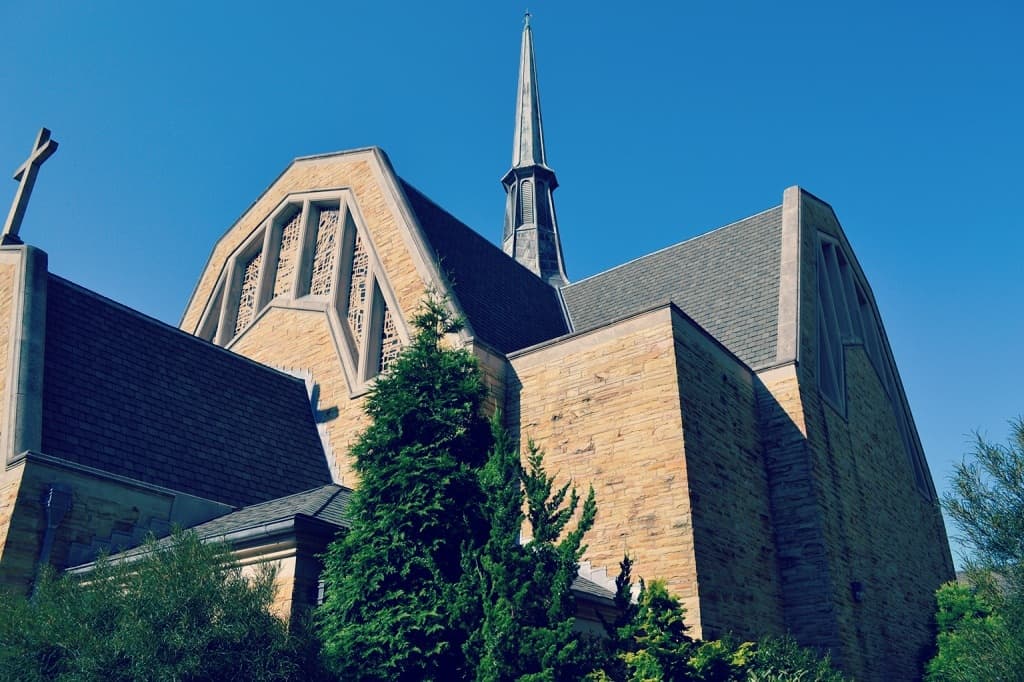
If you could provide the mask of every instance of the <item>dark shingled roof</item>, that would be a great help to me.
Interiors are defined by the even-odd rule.
[[[192,529],[202,538],[217,538],[237,532],[261,527],[300,516],[317,519],[341,528],[348,528],[347,509],[352,493],[350,489],[332,484],[286,497],[246,507],[196,526]],[[609,600],[614,599],[614,592],[590,580],[577,575],[571,586],[580,595],[587,595]],[[126,555],[141,553],[128,551]],[[164,538],[162,545],[170,541]]]
[[[611,600],[615,599],[615,592],[588,579],[577,575],[574,579],[572,585],[573,590],[580,594]]]
[[[285,497],[249,506],[193,527],[200,537],[207,538],[223,536],[239,531],[266,525],[300,516],[317,519],[338,527],[347,527],[346,512],[352,491],[347,488],[334,484],[324,486]]]
[[[584,331],[622,318],[661,303],[673,302],[753,369],[771,365],[776,355],[782,210],[780,206],[659,251],[567,286],[561,290],[575,330]]]
[[[250,505],[332,482],[314,420],[304,382],[244,358],[118,304],[51,274],[48,282],[43,406],[42,451],[47,454],[116,474],[234,506]]]
[[[568,330],[556,290],[477,233],[441,208],[405,181],[401,181],[402,187],[417,218],[473,330],[480,339],[503,353],[508,353],[565,334]]]

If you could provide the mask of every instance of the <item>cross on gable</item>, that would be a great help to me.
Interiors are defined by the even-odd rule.
[[[18,235],[39,168],[57,149],[58,143],[51,139],[51,131],[43,126],[39,132],[34,147],[28,158],[14,173],[14,179],[20,183],[2,232],[0,236],[0,245],[15,244],[22,243]]]

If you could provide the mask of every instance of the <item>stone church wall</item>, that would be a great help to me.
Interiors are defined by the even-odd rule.
[[[110,551],[112,546],[136,546],[151,531],[158,535],[165,535],[176,521],[184,525],[190,525],[228,511],[228,507],[192,498],[196,503],[179,502],[180,495],[120,479],[114,479],[30,454],[6,472],[14,482],[13,491],[6,485],[2,494],[13,497],[9,538],[0,555],[0,583],[17,590],[26,590],[34,573],[46,526],[46,514],[43,499],[50,486],[57,483],[71,492],[71,505],[56,530],[49,562],[58,569],[93,560],[100,551]]]
[[[355,488],[356,478],[348,453],[350,448],[367,424],[367,419],[362,408],[362,395],[353,397],[345,376],[328,320],[326,312],[296,310],[270,307],[231,347],[232,351],[272,367],[308,376],[313,383],[314,408],[318,427],[326,437],[332,474],[337,483]]]
[[[742,635],[783,631],[765,473],[759,440],[754,381],[749,371],[673,307],[664,307],[609,326],[512,356],[508,396],[510,428],[517,429],[523,441],[532,437],[545,451],[547,469],[582,486],[595,485],[599,516],[588,538],[587,560],[614,575],[624,551],[636,558],[635,575],[666,580],[671,590],[682,598],[693,636],[716,636],[728,629]]]
[[[916,666],[933,637],[934,589],[953,576],[947,553],[939,550],[947,541],[935,503],[918,491],[888,398],[862,345],[846,347],[847,410],[845,416],[814,394],[808,392],[809,438],[814,458],[814,476],[820,497],[827,551],[832,568],[832,593],[845,665],[860,679],[912,679],[919,671]],[[854,586],[859,586],[862,594],[854,596]]]
[[[665,580],[687,607],[691,624],[700,622],[692,519],[683,454],[683,437],[670,309],[666,307],[587,333],[511,356],[507,415],[510,431],[518,433],[523,445],[531,438],[545,451],[545,468],[563,480],[572,479],[584,495],[588,484],[595,487],[598,514],[594,527],[587,537],[586,559],[613,578],[626,551],[636,560],[635,575]]]
[[[684,316],[673,314],[673,328],[678,379],[678,395],[681,403],[686,474],[690,488],[702,634],[706,637],[718,637],[729,631],[745,639],[784,631],[767,482],[758,427],[754,379],[750,371]]]
[[[828,606],[828,641],[834,642],[836,660],[859,680],[915,679],[919,674],[922,657],[933,638],[934,589],[954,574],[938,503],[924,494],[917,484],[888,394],[861,341],[843,345],[844,405],[837,406],[824,399],[818,388],[819,346],[817,276],[818,232],[823,232],[844,243],[846,239],[830,207],[808,194],[801,201],[799,361],[795,372],[799,379],[799,405],[789,405],[806,437],[806,459],[820,542],[812,545],[808,564],[824,562],[828,569],[821,576],[827,584],[814,586],[813,591],[825,590],[821,598]]]
[[[17,264],[6,262],[0,262],[0,415],[8,415],[10,395],[12,391],[8,376],[10,347],[10,342],[13,336],[12,326],[15,322],[13,312],[14,297],[17,287],[16,278],[18,274]],[[21,476],[21,466],[15,468],[0,470],[0,560],[3,556],[3,548],[6,542],[12,512]],[[6,462],[8,456],[14,453],[2,452],[0,456],[0,461]],[[4,420],[0,416],[0,424]]]

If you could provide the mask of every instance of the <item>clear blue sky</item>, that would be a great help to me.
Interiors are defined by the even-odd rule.
[[[937,485],[943,490],[974,429],[1003,441],[1009,419],[1023,413],[1024,221],[1021,217],[1024,102],[1024,11],[1018,1],[970,3],[675,2],[651,3],[542,2],[532,6],[548,155],[562,185],[555,194],[570,279],[574,280],[778,204],[786,187],[797,183],[833,205],[872,283]],[[61,147],[42,172],[21,234],[50,254],[51,270],[175,325],[215,240],[294,157],[367,145],[383,146],[401,175],[490,239],[499,239],[504,201],[499,179],[510,164],[514,94],[523,4],[504,2],[363,3],[0,2],[0,170],[5,178],[23,161],[41,124],[51,128]],[[3,215],[17,184],[0,178]]]

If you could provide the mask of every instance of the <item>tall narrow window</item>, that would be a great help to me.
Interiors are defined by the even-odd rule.
[[[301,220],[302,214],[301,210],[296,212],[282,229],[273,295],[275,297],[288,294],[293,286],[294,278],[299,256],[299,242],[301,234]]]
[[[366,318],[365,309],[368,287],[369,256],[363,245],[362,238],[356,233],[352,261],[352,273],[348,300],[347,317],[348,324],[357,348],[361,347],[365,329]]]
[[[532,181],[527,179],[522,182],[522,223],[535,223],[534,198],[533,185]]]
[[[381,338],[380,343],[380,358],[378,372],[386,372],[397,358],[401,350],[402,345],[398,334],[393,315],[385,303]]]
[[[262,250],[251,257],[244,265],[234,332],[237,336],[253,319],[257,300],[257,292],[260,270],[263,258]]]
[[[315,295],[325,295],[331,292],[333,280],[337,237],[338,233],[340,210],[336,208],[320,208],[311,275],[310,294]]]
[[[818,317],[819,388],[824,396],[830,400],[834,406],[842,410],[845,403],[845,391],[843,355],[843,342],[841,334],[839,318],[827,261],[831,251],[831,245],[823,243],[818,255],[818,274],[817,278],[819,302]]]

